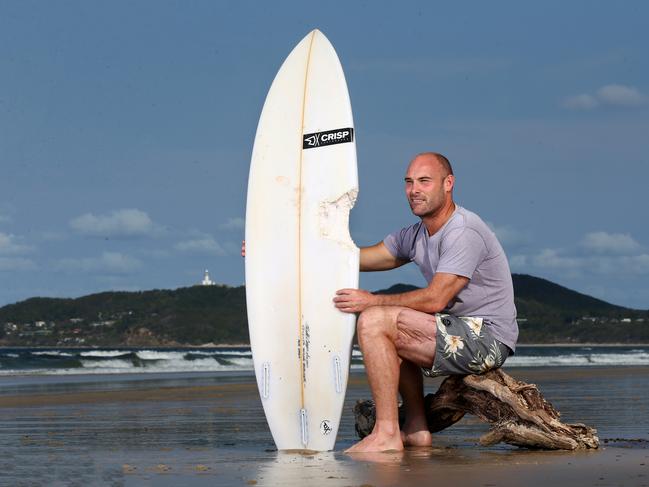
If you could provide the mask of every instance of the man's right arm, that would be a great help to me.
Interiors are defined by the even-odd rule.
[[[382,241],[377,244],[372,246],[360,248],[360,271],[378,271],[394,269],[407,263],[407,261],[401,260],[396,258],[388,251]],[[245,258],[245,239],[242,243],[241,252],[241,256]]]
[[[407,263],[407,261],[396,258],[389,252],[383,242],[380,242],[375,245],[367,247],[360,247],[360,271],[380,271],[393,269],[401,266]]]

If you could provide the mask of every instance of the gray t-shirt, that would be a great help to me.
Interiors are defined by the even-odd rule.
[[[518,334],[512,279],[507,259],[503,249],[494,234],[478,215],[456,205],[456,210],[446,223],[431,237],[422,221],[388,235],[384,240],[384,244],[393,256],[402,260],[415,262],[429,284],[436,272],[455,274],[469,278],[469,282],[448,305],[444,311],[459,316],[482,317],[489,326],[493,336],[514,351]]]

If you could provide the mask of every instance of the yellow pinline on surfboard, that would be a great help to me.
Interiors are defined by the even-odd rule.
[[[304,326],[302,312],[302,207],[302,167],[304,152],[302,145],[302,140],[304,132],[304,121],[306,104],[310,62],[312,49],[316,31],[314,30],[311,35],[306,64],[303,93],[301,120],[300,152],[299,173],[298,182],[299,180],[298,197],[299,204],[298,219],[298,312],[299,334],[299,353],[301,377],[301,419],[303,443],[306,445],[308,440],[305,429],[307,426],[307,421],[305,409],[305,393],[304,389],[305,379],[305,365]]]

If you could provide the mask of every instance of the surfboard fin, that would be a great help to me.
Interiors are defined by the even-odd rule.
[[[270,383],[270,365],[268,362],[264,362],[263,365],[261,391],[263,400],[269,398],[270,389],[269,391]]]
[[[303,446],[307,448],[308,442],[308,424],[307,411],[303,407],[300,411],[301,433]]]
[[[337,393],[342,393],[342,374],[340,357],[336,355],[333,359],[334,363],[335,388]]]

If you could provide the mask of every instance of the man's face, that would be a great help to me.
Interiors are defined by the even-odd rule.
[[[409,166],[405,178],[405,185],[406,195],[413,214],[421,218],[435,214],[445,205],[446,198],[450,198],[450,191],[452,187],[452,175],[446,176],[443,168],[433,156],[423,155],[415,158]]]

